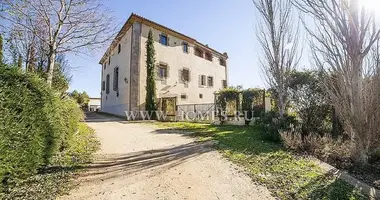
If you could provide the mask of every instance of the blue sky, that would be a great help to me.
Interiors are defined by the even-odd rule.
[[[112,12],[116,19],[116,23],[121,25],[125,22],[132,12],[152,20],[198,40],[221,52],[228,52],[229,58],[229,80],[231,85],[242,85],[246,88],[251,87],[264,87],[265,83],[259,66],[258,55],[258,47],[254,29],[256,21],[254,5],[251,0],[241,0],[237,1],[225,0],[193,0],[189,1],[177,0],[107,0],[105,3]],[[98,63],[105,50],[100,48],[98,51],[87,57],[70,55],[68,57],[72,69],[73,81],[72,79],[70,90],[86,91],[92,97],[100,97],[100,85],[101,67]]]

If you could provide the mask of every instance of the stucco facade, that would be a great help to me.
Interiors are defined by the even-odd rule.
[[[145,108],[146,67],[145,69],[146,55],[146,43],[148,36],[149,30],[152,30],[154,37],[155,54],[157,68],[164,65],[165,71],[165,77],[160,77],[158,70],[156,80],[157,96],[158,102],[163,98],[175,98],[177,105],[214,103],[214,93],[227,85],[228,81],[227,69],[228,65],[228,57],[226,53],[220,53],[211,48],[196,41],[196,40],[161,25],[136,15],[132,14],[115,40],[105,54],[100,62],[102,65],[102,111],[118,115],[124,116],[126,111],[143,111]],[[182,70],[189,70],[189,80],[182,80]],[[116,66],[118,67],[117,90],[114,86],[114,75]],[[167,43],[163,45],[160,41],[161,34],[167,38]],[[203,58],[195,54],[196,49],[202,52]],[[184,49],[184,43],[187,47],[187,53]],[[110,80],[107,86],[107,74]],[[107,94],[107,87],[110,89]]]

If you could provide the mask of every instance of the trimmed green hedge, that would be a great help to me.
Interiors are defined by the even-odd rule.
[[[35,75],[22,73],[17,69],[4,66],[0,66],[0,179],[1,185],[5,186],[10,180],[23,179],[35,174],[42,168],[55,163],[58,159],[53,159],[70,148],[70,141],[77,132],[80,120],[83,119],[83,114],[76,103],[69,99],[61,99],[47,86],[45,82]]]

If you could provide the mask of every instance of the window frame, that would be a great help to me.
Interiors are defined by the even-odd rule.
[[[181,93],[180,98],[180,99],[185,101],[186,99],[187,101],[188,97],[186,93]]]
[[[168,78],[168,66],[165,64],[158,64],[157,69],[157,78],[160,80],[164,80]],[[164,69],[165,74],[163,75],[165,76],[160,76],[162,75],[161,73],[161,69]]]
[[[109,94],[110,92],[110,76],[108,73],[106,76],[106,94]]]
[[[219,58],[219,64],[222,66],[226,67],[227,63],[226,65],[226,60],[223,58]]]
[[[159,36],[159,43],[165,46],[169,46],[169,38],[167,34],[161,33]],[[166,44],[163,43],[162,38],[166,38]]]
[[[203,87],[207,86],[207,76],[205,75],[200,75],[200,86]]]
[[[191,82],[190,81],[190,69],[186,68],[182,68],[181,72],[181,76],[179,77],[181,77],[181,81],[185,83]],[[185,71],[189,72],[187,74],[187,80],[186,80],[184,75],[184,71]]]
[[[212,76],[208,76],[207,79],[207,86],[210,87],[214,87],[214,77]],[[211,83],[210,85],[210,81],[211,79]]]
[[[209,61],[212,62],[213,60],[213,58],[212,53],[208,52],[205,52],[204,54],[204,58]]]
[[[120,54],[122,49],[122,48],[121,44],[118,44],[118,54]]]
[[[223,88],[227,88],[228,87],[227,82],[227,80],[222,80],[222,86]]]
[[[183,48],[183,52],[187,54],[189,54],[189,44],[187,42],[183,42],[182,44]]]
[[[118,91],[119,87],[119,68],[118,66],[114,68],[113,85],[113,91]]]
[[[204,51],[198,47],[195,47],[195,51],[194,52],[195,56],[202,58],[204,58]],[[200,55],[197,55],[197,53],[198,51]]]

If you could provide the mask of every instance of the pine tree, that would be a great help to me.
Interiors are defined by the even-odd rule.
[[[0,64],[4,63],[3,62],[3,41],[2,34],[0,34]]]
[[[146,102],[145,109],[151,113],[153,113],[153,118],[155,118],[154,113],[157,110],[156,105],[156,95],[155,74],[155,53],[153,35],[152,30],[149,31],[148,39],[146,43],[147,54],[146,65],[147,70],[146,89]]]

